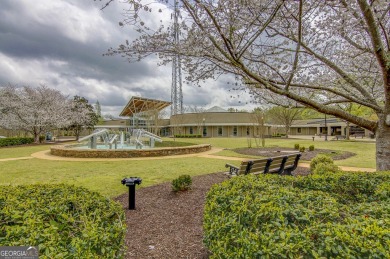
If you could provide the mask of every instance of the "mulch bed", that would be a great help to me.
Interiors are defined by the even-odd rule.
[[[172,190],[170,182],[136,190],[136,210],[128,210],[128,193],[124,194],[116,198],[123,206],[125,210],[127,226],[128,230],[126,236],[125,242],[127,249],[125,258],[208,258],[208,251],[203,245],[202,241],[203,237],[202,223],[203,217],[203,210],[206,194],[213,184],[219,183],[229,178],[221,172],[212,174],[193,177],[192,189],[190,191],[175,193]],[[304,175],[309,173],[307,168],[298,167],[294,174]]]
[[[248,155],[267,157],[271,157],[280,156],[286,154],[290,154],[298,151],[292,148],[278,147],[271,147],[269,148],[247,148],[231,149],[234,151],[241,154]],[[306,151],[302,153],[301,160],[309,161],[319,154],[327,154],[331,156],[333,160],[339,160],[346,159],[350,157],[357,155],[351,152],[345,151],[337,151],[325,149],[316,149],[312,151]]]

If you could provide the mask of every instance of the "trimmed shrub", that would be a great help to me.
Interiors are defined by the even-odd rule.
[[[185,191],[190,189],[192,184],[192,180],[190,176],[188,175],[182,175],[172,181],[172,190],[176,192],[181,191]]]
[[[303,153],[303,151],[304,153],[306,148],[303,146],[299,148],[299,151]]]
[[[314,172],[315,169],[318,164],[334,164],[334,162],[332,158],[326,155],[324,155],[320,154],[313,158],[310,163],[310,168],[311,172]]]
[[[34,139],[32,138],[22,137],[18,137],[16,138],[1,138],[0,141],[0,147],[7,146],[21,145],[33,143],[34,141]]]
[[[298,144],[294,144],[294,148],[295,150],[299,150],[300,149],[300,145]]]
[[[349,173],[345,174],[340,173],[302,177],[283,177],[275,175],[248,175],[244,177],[236,177],[228,181],[213,186],[207,195],[204,216],[204,243],[211,253],[210,258],[279,258],[281,254],[288,258],[388,258],[390,254],[390,221],[388,220],[390,208],[390,173]]]
[[[181,134],[177,134],[173,136],[176,138],[200,138],[203,136],[200,134],[187,134],[179,135]]]
[[[338,166],[335,165],[330,163],[320,163],[316,165],[315,168],[312,172],[312,173],[317,174],[334,173],[338,172],[339,170]]]
[[[124,212],[121,206],[117,203],[104,197],[96,192],[92,192],[84,188],[67,185],[46,185],[35,185],[3,186],[0,190],[0,233],[1,245],[6,246],[23,246],[30,245],[39,247],[39,255],[48,258],[114,258],[123,257],[124,238],[126,229]]]
[[[314,145],[310,145],[309,147],[309,151],[314,151],[315,148]]]

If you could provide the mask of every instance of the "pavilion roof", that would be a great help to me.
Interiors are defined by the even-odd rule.
[[[128,116],[130,117],[136,114],[152,110],[157,110],[159,111],[171,105],[171,102],[164,101],[133,96],[126,105],[122,111],[119,116]]]

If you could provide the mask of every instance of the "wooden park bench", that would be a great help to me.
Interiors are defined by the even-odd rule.
[[[269,173],[283,175],[292,175],[292,171],[293,171],[297,168],[298,162],[301,156],[301,153],[296,153],[280,156],[255,160],[243,161],[239,167],[229,164],[224,165],[230,168],[228,174],[231,177],[240,175],[244,174],[245,175],[252,173],[253,174],[265,174]]]
[[[352,135],[356,138],[355,139],[358,137],[364,138],[365,136],[364,132],[363,134],[356,133],[358,134],[356,134]]]

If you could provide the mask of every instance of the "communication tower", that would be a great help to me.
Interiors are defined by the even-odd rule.
[[[172,61],[172,75],[171,98],[171,115],[179,114],[183,113],[183,102],[182,83],[181,62],[181,58],[179,54],[174,54]],[[174,44],[176,47],[179,43],[179,26],[178,22],[179,16],[179,5],[178,0],[174,0],[174,6],[173,21],[174,19],[173,30]]]

